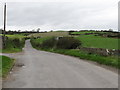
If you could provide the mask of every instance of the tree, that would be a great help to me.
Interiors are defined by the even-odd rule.
[[[114,31],[112,30],[114,29],[109,29],[110,32]]]
[[[37,31],[38,33],[40,30],[40,28],[38,28]]]
[[[21,32],[21,30],[18,30],[18,32]]]
[[[33,29],[32,32],[35,32],[35,29]]]

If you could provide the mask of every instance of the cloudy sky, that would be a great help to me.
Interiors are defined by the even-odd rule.
[[[13,0],[9,0],[9,3],[7,0],[7,30],[31,30],[39,28],[41,28],[42,31],[47,30],[71,30],[90,29],[111,29],[109,28],[116,30],[118,29],[118,1],[120,0],[61,0],[63,1],[57,0],[49,0],[49,2],[46,0],[45,1],[39,0],[30,0],[32,1],[24,0],[25,1],[24,3],[23,0],[20,0],[21,2]],[[0,14],[2,17],[0,17],[0,28],[3,28],[3,8],[4,3],[1,3],[0,6]]]

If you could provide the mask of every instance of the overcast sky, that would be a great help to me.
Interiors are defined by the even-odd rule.
[[[71,1],[73,0],[67,1],[63,1],[59,2],[59,0],[52,0],[52,2],[48,1],[44,2],[7,2],[7,30],[30,30],[40,28],[44,31],[45,30],[71,30],[90,29],[113,29],[117,30],[118,28],[118,1],[120,0],[77,0]],[[0,17],[0,28],[3,28],[3,3],[1,3],[0,6],[0,12],[2,17]]]

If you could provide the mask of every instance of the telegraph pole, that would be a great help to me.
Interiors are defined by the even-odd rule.
[[[4,9],[4,24],[3,37],[3,48],[5,48],[6,44],[6,36],[5,38],[6,30],[6,4],[5,2]]]

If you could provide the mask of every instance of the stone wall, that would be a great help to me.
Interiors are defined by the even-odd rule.
[[[116,50],[112,49],[113,50],[108,49],[98,48],[91,48],[83,47],[78,48],[83,51],[87,52],[91,54],[93,53],[94,54],[98,54],[104,56],[109,56],[116,55],[120,55],[120,50]]]

